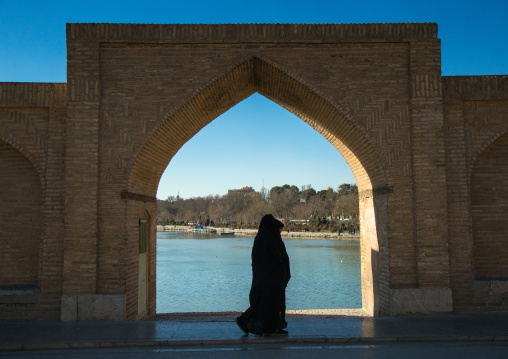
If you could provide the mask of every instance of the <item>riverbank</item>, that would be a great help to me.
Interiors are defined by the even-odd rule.
[[[345,233],[341,233],[340,236],[336,233],[324,232],[293,232],[283,231],[281,234],[283,238],[298,238],[313,239],[311,238],[319,239],[344,240],[360,240],[360,233],[353,234]],[[257,229],[244,229],[222,228],[206,227],[198,232],[206,233],[207,231],[214,230],[218,233],[234,233],[234,235],[239,235],[253,237],[257,234]],[[166,226],[157,226],[157,231],[160,232],[187,231],[193,231],[192,227],[186,226],[176,226],[168,225]]]
[[[242,314],[242,312],[183,312],[181,313],[158,313],[146,320],[155,321],[196,321],[219,322],[227,320],[234,321],[235,318]],[[348,309],[344,308],[338,309],[317,309],[295,310],[286,310],[285,314],[287,318],[312,318],[335,317],[369,317],[368,313],[361,308]]]

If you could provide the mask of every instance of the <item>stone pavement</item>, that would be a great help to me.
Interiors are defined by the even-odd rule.
[[[0,351],[39,350],[52,349],[133,347],[153,346],[226,345],[269,343],[363,343],[441,341],[508,341],[508,314],[484,314],[460,315],[404,317],[360,317],[324,315],[287,315],[289,337],[268,337],[243,334],[233,321],[239,313],[224,313],[220,315],[204,315],[158,316],[152,320],[133,322],[81,322],[73,323],[51,322],[0,322]]]

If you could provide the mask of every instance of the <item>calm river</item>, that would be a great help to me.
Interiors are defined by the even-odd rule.
[[[187,232],[157,232],[157,313],[243,311],[249,307],[248,297],[251,281],[251,252],[253,237],[224,236]],[[288,310],[301,309],[361,308],[360,241],[342,241],[322,239],[284,239],[290,260],[292,277],[286,292]]]

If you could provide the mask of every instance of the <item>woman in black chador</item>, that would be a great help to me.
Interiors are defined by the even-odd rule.
[[[290,265],[286,249],[281,237],[281,232],[284,225],[270,214],[266,214],[261,220],[258,232],[254,240],[252,251],[252,266],[253,278],[249,297],[250,307],[239,317],[235,321],[243,332],[261,335],[288,335],[287,331],[283,330],[287,325],[285,318],[285,290],[290,278]]]

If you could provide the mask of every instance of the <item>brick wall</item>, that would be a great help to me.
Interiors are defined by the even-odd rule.
[[[417,249],[422,258],[427,258],[428,247],[441,252],[443,247],[417,246],[415,234],[411,138],[425,133],[412,134],[410,109],[411,87],[415,98],[425,99],[425,108],[435,103],[431,113],[436,113],[440,107],[439,56],[440,50],[434,26],[353,26],[351,32],[343,32],[348,26],[315,27],[309,31],[302,27],[239,26],[232,32],[215,33],[229,27],[199,27],[187,33],[187,27],[134,27],[91,25],[82,26],[68,25],[68,42],[71,49],[92,48],[93,40],[100,44],[99,90],[100,94],[100,144],[99,222],[97,288],[101,293],[135,289],[135,273],[129,269],[125,272],[115,267],[125,258],[135,268],[136,260],[129,246],[134,245],[135,236],[124,246],[124,237],[132,238],[129,228],[125,233],[115,224],[125,220],[125,206],[118,198],[121,191],[154,198],[160,177],[168,163],[181,146],[209,122],[254,92],[258,92],[299,116],[331,142],[350,164],[364,198],[367,212],[376,207],[373,227],[365,233],[364,257],[375,256],[376,269],[364,267],[364,273],[372,272],[366,285],[377,288],[376,296],[383,299],[377,309],[389,314],[390,288],[418,287]],[[446,260],[429,261],[429,268],[435,270],[434,264],[444,266],[428,282],[430,286],[446,286]],[[92,79],[97,77],[97,64],[85,67],[84,56],[80,56],[80,78],[88,68]],[[428,209],[443,211],[442,202],[422,202]],[[128,313],[135,312],[134,294],[128,294]],[[409,77],[410,56],[423,58],[413,63],[414,78]],[[423,139],[419,140],[440,156],[439,147]],[[429,176],[418,189],[429,182],[443,181],[443,176]],[[443,171],[431,161],[424,173]],[[292,32],[290,43],[279,38],[289,28]],[[323,44],[316,45],[314,36],[319,32]],[[136,227],[137,217],[129,220],[128,228]],[[422,229],[420,241],[429,240],[427,233]],[[242,46],[246,34],[250,35],[249,46]],[[220,44],[212,39],[220,35]],[[437,126],[443,117],[436,116]],[[440,231],[439,241],[446,237]]]
[[[506,209],[507,188],[504,179],[507,166],[506,161],[506,134],[508,130],[508,76],[474,76],[470,77],[443,77],[444,112],[445,118],[448,207],[449,245],[451,280],[455,312],[508,311],[507,301],[508,295],[506,276],[503,272],[502,255],[506,249],[506,221],[495,214]],[[495,269],[489,269],[491,263]],[[496,225],[491,224],[497,219]]]
[[[221,114],[256,91],[300,117],[322,135],[343,155],[354,173],[360,190],[362,278],[363,305],[373,315],[429,313],[438,307],[454,312],[506,310],[506,265],[501,261],[485,261],[491,254],[506,251],[506,237],[500,213],[506,212],[504,183],[508,125],[508,77],[440,77],[440,46],[436,24],[282,25],[163,25],[71,24],[67,26],[68,84],[0,84],[0,184],[31,194],[22,198],[16,192],[1,194],[0,200],[8,203],[0,219],[1,227],[30,239],[27,246],[16,240],[16,248],[23,248],[27,271],[17,277],[2,270],[1,283],[34,284],[33,291],[9,297],[0,291],[0,319],[53,319],[79,320],[81,313],[106,313],[100,303],[117,303],[119,320],[138,320],[138,226],[140,217],[150,221],[148,276],[149,315],[155,313],[156,266],[155,197],[160,177],[173,156],[195,134]],[[8,223],[9,213],[33,210],[34,234],[19,230],[20,216]],[[3,232],[0,243],[6,251],[15,248]],[[14,265],[14,257],[9,256],[2,265]],[[13,162],[25,164],[19,168],[10,166]],[[436,301],[446,298],[445,307]]]
[[[137,226],[136,207],[155,195],[160,177],[168,163],[181,146],[212,120],[254,92],[258,92],[299,116],[332,143],[350,164],[364,199],[362,209],[374,222],[363,235],[364,274],[371,276],[364,281],[373,295],[376,314],[390,314],[390,288],[447,288],[449,279],[446,245],[446,226],[430,235],[425,229],[439,221],[430,215],[439,212],[437,218],[446,213],[446,192],[427,200],[429,188],[445,188],[444,153],[440,72],[440,45],[434,24],[400,25],[289,26],[284,25],[208,26],[131,26],[98,24],[72,25],[68,27],[70,101],[73,109],[84,109],[89,123],[87,131],[99,126],[99,181],[97,194],[86,198],[92,207],[98,201],[98,213],[88,212],[90,217],[99,216],[97,238],[97,263],[90,266],[90,281],[97,272],[96,289],[98,293],[127,292],[127,318],[133,318],[135,310],[135,238],[132,231]],[[68,173],[89,174],[92,182],[95,155],[90,154],[90,164],[76,162]],[[93,247],[94,234],[70,240]],[[99,101],[99,114],[88,112],[91,105],[95,109]],[[126,229],[119,229],[117,224],[125,221]],[[127,263],[124,270],[118,270],[119,263]]]
[[[10,286],[0,288],[0,320],[28,320],[41,319],[54,320],[59,319],[62,283],[63,243],[64,174],[65,126],[65,84],[9,83],[0,83],[0,185],[2,189],[0,193],[0,257],[0,284]]]

